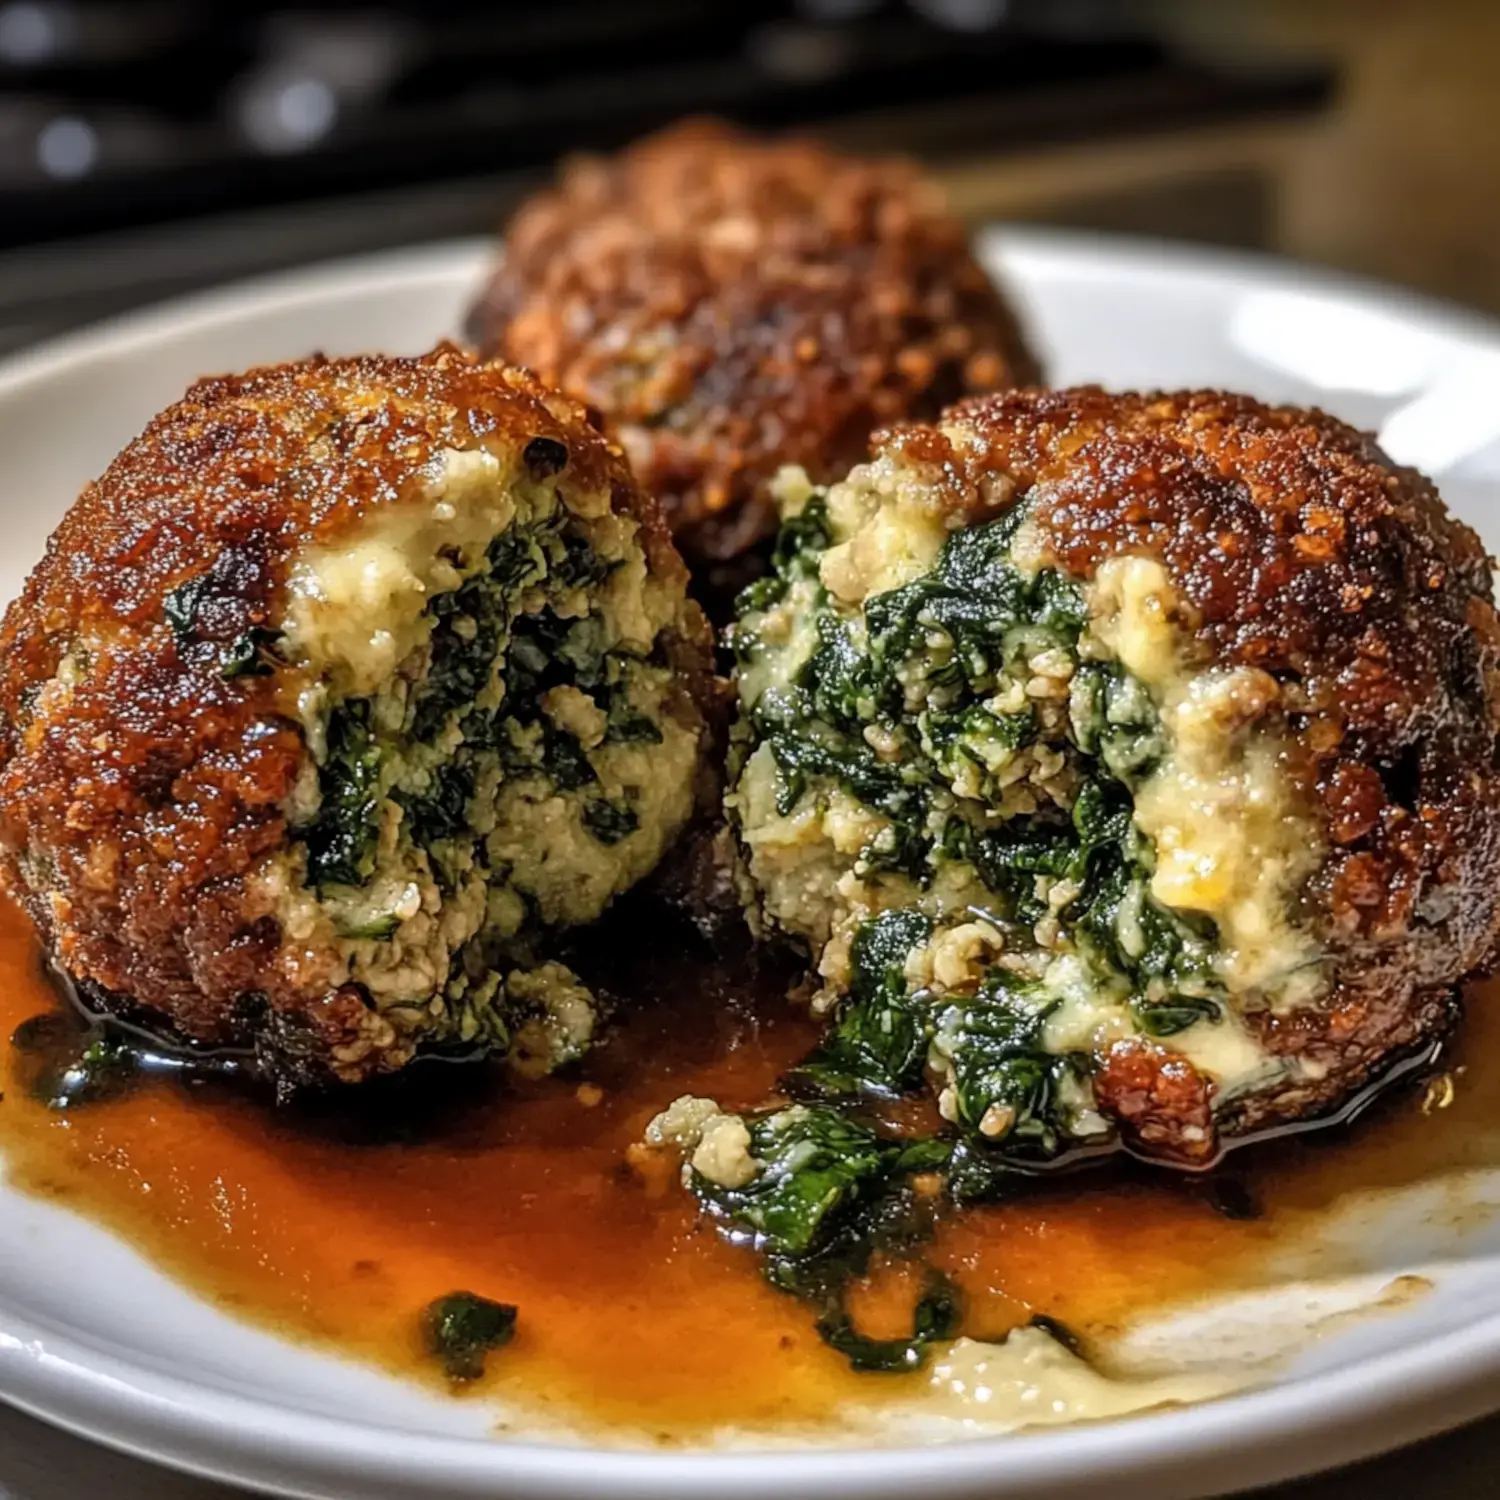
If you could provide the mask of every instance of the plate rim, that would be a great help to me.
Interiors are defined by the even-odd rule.
[[[441,1437],[306,1413],[271,1399],[258,1400],[151,1370],[145,1383],[132,1362],[7,1312],[0,1338],[0,1398],[24,1412],[120,1452],[204,1477],[319,1500],[357,1482],[362,1500],[403,1500],[418,1493],[436,1500],[489,1500],[498,1493],[565,1500],[583,1480],[596,1500],[696,1500],[709,1491],[723,1500],[752,1500],[767,1495],[906,1500],[918,1481],[940,1496],[1092,1497],[1106,1474],[1116,1495],[1171,1500],[1225,1491],[1226,1465],[1233,1465],[1231,1489],[1271,1484],[1376,1455],[1488,1413],[1500,1398],[1500,1315],[1328,1371],[1194,1405],[1097,1422],[928,1445],[840,1450],[651,1452],[475,1437]],[[1381,1434],[1371,1443],[1370,1423],[1378,1417]]]
[[[5,399],[25,385],[56,377],[92,360],[171,341],[183,335],[212,330],[216,325],[235,322],[256,306],[273,301],[280,307],[317,303],[330,295],[362,295],[386,285],[407,289],[424,280],[445,286],[458,276],[477,277],[493,247],[490,242],[478,235],[355,256],[335,257],[287,270],[264,273],[149,303],[30,344],[0,358],[0,399]]]
[[[0,1401],[107,1447],[208,1478],[312,1498],[343,1492],[354,1482],[367,1500],[425,1495],[465,1500],[502,1493],[555,1500],[586,1491],[602,1500],[693,1500],[709,1490],[727,1500],[747,1500],[774,1492],[881,1500],[908,1496],[917,1481],[943,1496],[1083,1497],[1107,1474],[1121,1497],[1149,1494],[1160,1500],[1276,1482],[1389,1450],[1500,1408],[1500,1313],[1331,1370],[1197,1405],[1103,1422],[932,1445],[851,1450],[649,1452],[391,1430],[184,1380],[15,1313],[0,1302]],[[281,308],[427,280],[444,287],[476,277],[494,249],[491,240],[478,236],[322,262],[169,299],[45,341],[0,360],[0,400],[97,359],[141,352],[242,318],[269,303]],[[1347,272],[1250,252],[1130,236],[1029,227],[990,227],[975,237],[981,259],[999,261],[1025,299],[1025,269],[1070,264],[1076,273],[1184,277],[1286,288],[1289,271],[1302,291],[1379,307],[1458,341],[1500,350],[1500,319]]]
[[[1476,336],[1486,343],[1500,338],[1500,314],[1491,314],[1450,298],[1344,268],[1262,250],[1153,236],[1084,229],[1058,229],[1043,225],[993,223],[975,231],[974,242],[982,262],[990,255],[1004,262],[1028,259],[1078,263],[1103,258],[1142,274],[1215,280],[1227,277],[1274,284],[1284,291],[1291,275],[1299,288],[1319,295],[1378,302],[1385,312],[1435,323],[1446,336]]]
[[[269,298],[282,305],[316,301],[330,292],[351,295],[387,284],[409,288],[414,281],[476,277],[495,254],[494,240],[477,234],[355,256],[334,257],[164,298],[25,346],[0,357],[0,400],[21,385],[65,373],[70,366],[236,320],[250,307]],[[1425,321],[1447,337],[1500,347],[1500,314],[1491,314],[1433,294],[1344,269],[1261,251],[1133,234],[997,223],[979,227],[972,238],[980,262],[999,261],[1008,276],[1020,281],[1024,268],[1069,263],[1074,269],[1104,260],[1138,275],[1215,281],[1232,278],[1285,289],[1289,272],[1294,272],[1299,288],[1318,295],[1360,302],[1377,301],[1388,314]]]

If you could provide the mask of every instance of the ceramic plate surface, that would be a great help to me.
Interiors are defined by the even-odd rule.
[[[1085,1497],[1173,1499],[1274,1480],[1373,1453],[1500,1407],[1500,1215],[1472,1213],[1462,1233],[1416,1191],[1364,1224],[1369,1287],[1420,1272],[1432,1290],[1381,1317],[1348,1320],[1283,1363],[1263,1388],[1200,1406],[1108,1423],[922,1448],[827,1452],[639,1453],[488,1437],[493,1413],[478,1402],[447,1402],[356,1364],[297,1348],[223,1317],[93,1225],[0,1185],[0,1396],[55,1423],[165,1463],[294,1495],[386,1499],[677,1500],[821,1497]],[[1303,267],[1169,246],[1039,232],[998,232],[983,239],[984,253],[1015,288],[1057,383],[1097,380],[1116,387],[1209,385],[1322,406],[1379,434],[1391,455],[1434,473],[1454,509],[1500,549],[1500,326],[1474,316]],[[417,352],[454,329],[486,255],[483,244],[464,243],[321,267],[152,310],[24,354],[0,367],[0,596],[12,595],[80,486],[195,376],[321,351]],[[1500,1180],[1467,1184],[1474,1204],[1500,1204]],[[1305,1304],[1284,1301],[1267,1322],[1306,1320]]]

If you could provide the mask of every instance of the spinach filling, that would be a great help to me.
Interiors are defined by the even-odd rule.
[[[817,579],[819,560],[834,540],[822,495],[815,495],[778,538],[771,574],[742,595],[733,642],[742,669],[766,661],[768,612],[783,604],[812,609],[817,641],[795,672],[745,705],[738,774],[751,748],[764,744],[775,763],[777,811],[784,816],[837,790],[880,815],[886,825],[855,856],[861,878],[892,871],[911,882],[911,898],[867,922],[851,942],[849,980],[824,1042],[789,1079],[802,1096],[833,1100],[916,1092],[934,1067],[949,1078],[949,1121],[965,1151],[1027,1160],[1058,1155],[1076,1144],[1069,1116],[1087,1091],[1088,1059],[1043,1050],[1042,1024],[1060,1002],[1037,972],[1055,952],[1075,954],[1093,986],[1127,1005],[1139,1031],[1161,1038],[1222,1015],[1213,924],[1166,908],[1149,894],[1155,853],[1132,819],[1132,793],[1160,762],[1166,749],[1156,709],[1144,685],[1093,648],[1083,590],[1054,570],[1023,571],[1011,558],[1025,507],[949,536],[930,572],[904,586],[869,598],[859,612],[839,608]],[[973,913],[1003,935],[1006,955],[1033,955],[1035,964],[991,968],[971,995],[935,995],[905,981],[906,956],[935,937],[921,899],[945,866],[967,865],[989,896]],[[1017,757],[1034,748],[1031,775],[1014,776]],[[1050,943],[1036,935],[1050,918]],[[1037,683],[1039,665],[1055,676]]]
[[[355,699],[345,702],[331,715],[327,732],[327,753],[319,774],[321,801],[315,820],[298,834],[306,844],[309,880],[320,886],[331,884],[361,885],[373,874],[383,754],[372,729],[370,699]]]
[[[1155,850],[1133,821],[1133,795],[1166,755],[1161,723],[1150,693],[1092,638],[1084,590],[1054,570],[1024,571],[1011,556],[1025,508],[949,536],[928,574],[849,610],[821,587],[818,563],[835,538],[820,494],[781,530],[770,573],[742,595],[731,640],[741,672],[742,710],[731,776],[742,780],[753,756],[770,757],[777,814],[827,809],[835,792],[879,815],[881,827],[848,862],[859,879],[880,882],[882,906],[849,939],[847,969],[822,1043],[783,1080],[800,1105],[753,1121],[752,1153],[766,1164],[748,1186],[730,1192],[692,1174],[692,1187],[708,1208],[759,1248],[772,1283],[826,1300],[819,1331],[854,1358],[859,1344],[820,1268],[836,1265],[847,1281],[900,1221],[910,1244],[909,1179],[913,1170],[939,1172],[950,1198],[994,1198],[1037,1169],[1108,1142],[1110,1127],[1093,1108],[1090,1053],[1047,1044],[1047,1021],[1069,1002],[1069,982],[1123,1010],[1137,1032],[1163,1038],[1224,1015],[1214,924],[1167,908],[1150,895]],[[958,988],[927,981],[942,933],[971,921],[998,935],[998,949]],[[888,1142],[865,1123],[874,1101],[918,1094],[938,1090],[942,1124],[923,1139]],[[985,899],[939,915],[933,886],[954,871]],[[939,1294],[922,1327],[953,1322]]]
[[[440,1362],[448,1379],[456,1383],[467,1383],[478,1379],[485,1373],[486,1357],[491,1351],[506,1346],[514,1337],[518,1316],[516,1306],[497,1302],[467,1291],[457,1291],[435,1299],[424,1308],[420,1320],[424,1344],[428,1352]]]
[[[931,1203],[914,1189],[912,1179],[944,1166],[950,1149],[941,1141],[891,1142],[848,1114],[828,1107],[796,1105],[750,1118],[750,1149],[762,1168],[745,1188],[726,1188],[693,1171],[690,1181],[699,1199],[733,1237],[749,1240],[761,1254],[764,1274],[774,1286],[818,1308],[817,1331],[859,1370],[899,1372],[921,1368],[930,1344],[957,1334],[963,1310],[957,1289],[941,1274],[930,1271],[907,1338],[873,1339],[858,1332],[846,1306],[849,1286],[869,1270],[877,1255],[908,1256],[923,1242],[931,1223]]]
[[[454,891],[466,870],[478,868],[494,883],[506,880],[507,870],[487,871],[488,855],[472,802],[481,789],[530,777],[562,793],[595,787],[601,778],[579,736],[553,721],[544,699],[555,688],[575,689],[585,710],[603,721],[602,745],[661,742],[662,731],[632,704],[631,688],[657,670],[649,660],[606,646],[601,621],[591,613],[579,616],[564,602],[569,592],[601,584],[617,564],[598,555],[560,507],[538,522],[514,526],[492,540],[481,569],[428,604],[432,626],[423,676],[412,681],[405,697],[355,697],[338,702],[328,717],[317,813],[293,833],[306,850],[307,882],[321,895],[368,886],[377,869],[383,810],[391,802],[401,810],[401,836],[422,852],[439,890]],[[600,794],[583,802],[580,824],[602,847],[617,844],[639,826],[633,806]],[[341,930],[350,938],[389,938],[399,924],[394,917],[377,916]]]

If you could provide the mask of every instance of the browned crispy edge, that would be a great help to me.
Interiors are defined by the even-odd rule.
[[[961,452],[935,428],[911,426],[876,435],[873,444],[927,467],[946,507],[972,521],[1029,498],[1044,551],[1070,574],[1089,579],[1105,559],[1130,552],[1160,559],[1184,602],[1183,621],[1201,662],[1258,668],[1274,682],[1269,717],[1289,745],[1285,766],[1321,827],[1328,855],[1301,898],[1331,961],[1333,989],[1318,1006],[1281,1016],[1260,1008],[1248,1018],[1272,1052],[1301,1059],[1303,1078],[1223,1103],[1216,1118],[1220,1133],[1243,1134],[1332,1111],[1392,1063],[1440,1036],[1454,1019],[1453,987],[1490,964],[1500,917],[1500,639],[1488,558],[1475,532],[1449,514],[1430,481],[1385,459],[1372,438],[1324,414],[1211,391],[1121,396],[1085,389],[1015,391],[963,402],[950,415],[976,439]],[[1133,1043],[1109,1055],[1097,1080],[1099,1098],[1143,1150],[1189,1162],[1210,1159],[1219,1145],[1205,1125],[1208,1085],[1159,1048]]]
[[[614,511],[635,517],[654,574],[684,588],[687,576],[657,504],[633,480],[621,451],[598,432],[580,406],[548,390],[530,374],[444,346],[420,358],[314,359],[202,380],[149,424],[70,508],[0,629],[0,880],[26,906],[63,971],[115,1009],[142,1008],[197,1042],[232,1045],[274,1033],[281,1054],[321,1055],[356,1036],[369,1013],[353,987],[323,995],[302,985],[274,958],[283,947],[278,922],[247,902],[245,875],[288,837],[283,804],[308,753],[280,677],[223,678],[221,665],[229,644],[274,617],[291,560],[302,547],[338,538],[366,514],[400,501],[444,448],[519,449],[538,435],[562,441],[569,453],[560,488],[608,491]],[[686,604],[669,652],[685,686],[672,710],[698,722],[712,695],[711,640],[697,607]],[[192,641],[180,642],[163,615],[168,593],[205,574],[211,580]],[[45,687],[69,652],[82,661],[71,694]],[[22,877],[19,856],[29,848],[46,869],[38,889]]]
[[[817,481],[834,479],[862,456],[871,429],[904,418],[930,419],[965,393],[1034,382],[1040,373],[1011,309],[971,253],[965,229],[915,164],[902,160],[860,161],[804,139],[768,140],[701,119],[669,129],[610,159],[580,158],[515,213],[491,278],[469,316],[468,331],[481,348],[520,363],[597,408],[627,447],[643,486],[661,497],[683,552],[698,563],[732,558],[775,531],[776,517],[767,484],[781,464],[801,463]]]

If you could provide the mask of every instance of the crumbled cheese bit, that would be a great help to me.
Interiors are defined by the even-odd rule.
[[[715,1100],[685,1094],[676,1099],[650,1121],[645,1130],[644,1139],[648,1145],[659,1147],[673,1146],[685,1151],[693,1150],[701,1139],[705,1123],[722,1112]]]
[[[1004,949],[1004,937],[993,925],[983,921],[972,921],[939,933],[930,944],[932,980],[949,990],[971,988],[977,985],[990,961]]]
[[[608,717],[585,692],[570,683],[550,688],[540,699],[542,709],[555,725],[574,734],[585,749],[595,748],[602,742],[608,725]]]
[[[719,1186],[732,1189],[747,1186],[764,1166],[750,1152],[750,1131],[741,1117],[723,1112],[714,1100],[687,1095],[678,1098],[647,1125],[645,1136],[647,1145],[678,1148],[686,1157],[686,1167]]]
[[[718,1115],[705,1126],[702,1138],[691,1159],[691,1167],[702,1176],[722,1187],[732,1189],[744,1187],[757,1176],[763,1165],[752,1156],[750,1133],[743,1120],[733,1115]]]
[[[816,491],[805,469],[799,465],[788,464],[781,467],[772,479],[770,493],[783,520],[793,519],[800,514]]]
[[[518,1027],[511,1064],[524,1076],[540,1076],[551,1072],[582,1055],[592,1039],[597,1021],[597,1001],[571,970],[557,962],[547,962],[534,969],[513,971],[505,979],[506,994],[512,1005],[535,1012]]]

